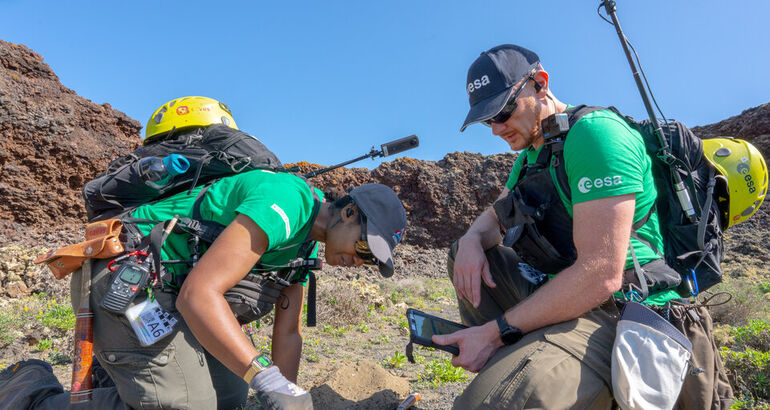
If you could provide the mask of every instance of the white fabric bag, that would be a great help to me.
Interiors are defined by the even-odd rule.
[[[615,342],[613,346],[611,370],[614,397],[621,409],[671,409],[676,402],[688,370],[688,363],[691,356],[692,345],[682,333],[662,317],[650,309],[636,302],[627,302],[624,308],[617,326]]]

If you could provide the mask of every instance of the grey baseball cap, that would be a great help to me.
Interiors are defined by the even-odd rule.
[[[494,117],[502,110],[514,91],[512,87],[536,67],[540,61],[538,55],[524,47],[508,44],[504,44],[483,52],[474,62],[468,70],[466,88],[470,105],[470,109],[461,128],[461,133],[468,126]]]
[[[401,201],[391,188],[381,184],[371,183],[362,185],[352,190],[349,194],[355,203],[366,218],[366,234],[370,250],[377,260],[380,272],[385,277],[391,277],[394,270],[393,265],[392,252],[395,247],[403,238],[406,222],[405,210]]]

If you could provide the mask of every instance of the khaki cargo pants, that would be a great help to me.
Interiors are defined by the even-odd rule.
[[[115,387],[95,389],[92,400],[87,407],[76,407],[72,408],[115,409],[131,408],[140,409],[229,409],[245,405],[249,386],[203,349],[175,308],[175,296],[167,293],[156,293],[156,299],[165,310],[174,313],[178,320],[173,333],[151,346],[145,347],[141,346],[126,318],[101,309],[99,303],[109,287],[112,272],[106,268],[107,260],[94,260],[93,265],[93,275],[90,302],[93,312],[94,354],[115,383]],[[36,403],[35,409],[61,409],[69,407],[69,392],[63,392],[55,377],[47,377],[30,387],[30,395],[47,398]],[[81,275],[79,270],[73,273],[71,283],[71,300],[76,309],[80,302]],[[136,301],[141,301],[146,295],[139,294]]]
[[[611,351],[620,312],[613,301],[607,301],[600,306],[573,320],[541,328],[526,335],[518,343],[501,348],[487,363],[469,386],[454,402],[454,409],[520,409],[527,408],[560,409],[574,408],[609,409],[615,407],[611,389]],[[710,315],[705,308],[699,308],[699,321],[678,325],[690,339],[697,350],[693,352],[693,361],[706,371],[697,376],[688,376],[676,407],[690,409],[729,408],[731,393],[718,356],[714,354]],[[481,304],[476,309],[466,300],[459,301],[460,316],[465,325],[480,325],[496,318],[535,291],[535,286],[519,274],[520,260],[512,249],[498,246],[486,251],[490,271],[498,287],[490,288],[481,283]],[[450,249],[448,261],[448,275],[452,278],[457,242]],[[570,303],[566,300],[552,303]]]

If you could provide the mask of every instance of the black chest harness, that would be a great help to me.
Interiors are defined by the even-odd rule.
[[[563,155],[564,144],[570,129],[583,115],[605,108],[580,106],[568,109],[565,113],[552,115],[541,122],[545,142],[535,162],[523,165],[517,181],[507,197],[499,200],[493,206],[501,225],[505,228],[503,245],[513,248],[525,263],[546,274],[555,274],[575,263],[577,253],[573,239],[573,222],[561,199],[559,191],[569,200],[571,196]],[[678,286],[681,280],[677,273],[663,264],[651,263],[643,267],[639,264],[633,247],[629,244],[634,266],[630,280],[624,281],[623,289],[645,299],[650,292]],[[655,208],[653,204],[642,219],[633,223],[631,236],[639,240],[660,255],[659,251],[636,232],[648,221]],[[558,184],[553,184],[552,171]]]

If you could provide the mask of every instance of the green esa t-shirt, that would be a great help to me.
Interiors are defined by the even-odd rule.
[[[608,110],[600,110],[587,114],[574,124],[567,136],[564,147],[564,158],[567,176],[572,198],[568,199],[562,192],[558,192],[568,212],[571,217],[573,204],[603,198],[634,193],[636,202],[634,222],[641,220],[649,211],[657,196],[656,190],[651,170],[651,160],[645,149],[643,137],[619,116]],[[662,252],[663,247],[657,212],[653,212],[647,222],[636,232]],[[524,162],[534,164],[540,151],[530,147],[522,152],[514,164],[506,186],[510,191],[517,181]],[[636,239],[631,238],[631,242],[638,259],[641,264],[660,258],[653,250]],[[633,261],[629,250],[626,261],[626,269],[633,267]],[[550,169],[554,184],[558,187],[554,169]]]
[[[311,217],[314,203],[311,189],[303,179],[287,173],[276,173],[265,170],[253,170],[223,178],[211,185],[201,201],[200,210],[202,219],[214,221],[226,227],[239,213],[250,217],[265,233],[269,241],[268,248],[258,262],[264,267],[283,265],[298,256],[299,246],[305,239],[311,227],[308,223]],[[194,200],[202,187],[198,187],[189,195],[185,191],[155,203],[141,206],[132,213],[132,217],[160,221],[172,219],[176,213],[181,217],[192,217]],[[162,260],[189,260],[191,257],[188,245],[189,234],[170,234],[162,248]],[[165,264],[166,268],[175,274],[185,273],[190,269],[188,264]],[[153,224],[146,223],[137,225],[145,235],[149,234]],[[323,198],[322,192],[314,188],[319,199]],[[201,249],[205,250],[203,243]]]

